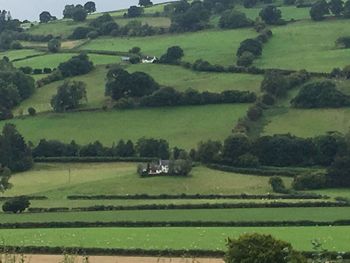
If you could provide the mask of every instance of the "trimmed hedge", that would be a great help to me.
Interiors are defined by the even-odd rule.
[[[0,201],[5,201],[13,199],[19,197],[24,197],[30,200],[46,200],[49,198],[45,196],[14,196],[12,197],[0,197]]]
[[[275,227],[308,226],[350,226],[350,220],[324,221],[298,220],[296,221],[287,220],[289,221],[230,221],[226,222],[214,221],[157,221],[151,222],[147,221],[133,222],[128,221],[112,222],[82,222],[78,221],[70,222],[32,222],[10,223],[6,223],[0,224],[0,229],[22,229],[45,228],[97,228],[110,227],[133,228],[142,228],[165,227]]]
[[[65,247],[33,246],[17,247],[19,246],[8,246],[0,248],[0,252],[12,253],[56,255],[71,254],[76,255],[80,255],[87,256],[85,255],[104,256],[143,256],[166,257],[205,257],[222,258],[225,256],[225,252],[220,250],[200,250],[188,249],[178,250],[166,249],[162,250],[140,249],[128,249],[114,248],[110,249],[104,248],[93,248]],[[337,252],[329,252],[322,253],[325,256],[335,259],[340,254]],[[312,251],[305,251],[301,253],[308,258],[312,258],[316,252]],[[350,252],[346,252],[342,254],[343,259],[350,259]]]
[[[96,162],[151,162],[159,159],[155,158],[137,157],[35,157],[34,160],[36,162],[47,163],[51,162],[62,163],[70,163],[79,162],[83,163]]]
[[[300,171],[292,169],[288,169],[268,168],[245,168],[229,166],[217,164],[207,164],[206,166],[211,169],[219,170],[221,171],[238,173],[245,174],[249,174],[265,176],[281,176],[294,177],[301,174],[304,174],[305,172]]]
[[[67,199],[72,200],[155,200],[178,199],[328,199],[330,197],[316,194],[294,194],[278,195],[274,194],[258,195],[250,195],[246,194],[234,195],[209,194],[178,194],[174,195],[168,194],[153,195],[145,194],[139,194],[135,195],[73,195],[67,196]]]
[[[122,206],[109,206],[99,205],[87,207],[82,207],[70,208],[66,207],[52,208],[29,208],[27,212],[36,213],[64,212],[77,212],[100,211],[113,211],[136,210],[156,210],[193,209],[222,209],[245,208],[275,208],[294,207],[298,208],[303,207],[350,207],[350,204],[345,202],[328,202],[324,201],[314,202],[309,202],[290,203],[283,202],[261,203],[226,203],[211,204],[207,203],[203,204],[148,204],[144,205]]]

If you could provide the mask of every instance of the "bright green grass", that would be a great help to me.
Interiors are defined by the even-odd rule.
[[[325,189],[312,191],[319,194],[325,194],[329,196],[334,198],[337,197],[344,197],[350,199],[350,189],[346,188],[339,188],[335,189]]]
[[[193,88],[202,91],[220,92],[226,90],[235,90],[250,91],[260,93],[260,84],[262,80],[262,75],[238,74],[196,72],[176,66],[172,66],[156,64],[140,64],[127,67],[130,72],[140,71],[148,73],[161,85],[174,87],[180,90],[185,90],[189,88]]]
[[[46,67],[50,68],[54,68],[58,67],[59,64],[68,60],[73,56],[77,55],[76,54],[68,53],[61,53],[59,54],[50,54],[43,56],[36,57],[19,61],[13,64],[17,67],[30,66],[33,68],[41,68],[41,69]],[[93,54],[89,54],[89,57],[92,62],[96,65],[100,65],[116,63],[120,61],[120,59],[118,56],[106,55]]]
[[[310,19],[309,8],[297,8],[294,6],[283,6],[277,8],[280,9],[282,13],[282,19],[286,20],[288,21],[292,19],[299,20],[306,19]],[[258,16],[259,18],[259,12],[263,9],[261,8],[245,8],[242,6],[238,6],[237,10],[246,14],[249,19],[255,20]]]
[[[41,115],[8,121],[16,125],[19,131],[24,135],[25,139],[37,143],[41,138],[52,139],[57,139],[62,141],[69,142],[73,139],[82,144],[93,142],[99,140],[106,145],[110,145],[117,140],[122,139],[131,139],[135,141],[142,137],[162,138],[168,140],[172,146],[182,147],[189,149],[196,146],[199,141],[211,139],[218,140],[222,140],[228,136],[238,119],[244,116],[250,104],[222,104],[218,105],[192,106],[160,108],[148,109],[150,108],[120,111],[98,112],[88,112],[57,114],[49,114]],[[1,127],[7,122],[3,121],[0,125]]]
[[[69,202],[76,202],[65,199],[67,195],[96,195],[100,194],[113,195],[140,194],[144,193],[149,194],[163,194],[167,193],[178,194],[186,193],[197,194],[239,194],[243,193],[254,194],[265,194],[272,191],[268,183],[269,177],[244,175],[213,170],[203,167],[195,167],[189,177],[163,177],[141,178],[136,173],[137,163],[102,163],[80,164],[76,164],[36,164],[32,170],[26,172],[13,175],[10,182],[15,186],[6,192],[6,196],[35,194],[46,195],[51,199],[65,201],[67,206]],[[286,185],[291,185],[291,178],[284,178]]]
[[[24,58],[28,56],[43,54],[42,52],[34,50],[28,49],[24,49],[20,50],[15,50],[3,52],[0,52],[0,58],[7,56],[12,62],[12,60]]]
[[[251,233],[256,232],[266,234],[271,234],[275,237],[292,243],[293,247],[298,250],[304,250],[311,251],[312,247],[311,240],[318,239],[324,244],[324,248],[333,251],[350,251],[350,226],[344,227],[262,227],[256,228],[252,227],[224,228],[220,227],[204,228],[94,228],[84,229],[80,228],[60,229],[30,229],[0,230],[0,237],[6,241],[6,245],[25,246],[43,246],[74,247],[119,248],[166,249],[192,249],[215,250],[226,250],[226,241],[227,237],[236,238],[245,233]]]
[[[212,30],[193,33],[191,33],[145,37],[129,38],[101,38],[94,40],[88,44],[83,46],[82,49],[93,50],[127,51],[131,48],[135,46],[142,48],[142,53],[152,56],[160,56],[166,52],[167,48],[176,45],[181,46],[184,50],[185,54],[184,61],[193,62],[198,59],[204,59],[210,62],[225,65],[235,64],[236,58],[235,54],[239,46],[240,42],[247,38],[254,37],[257,35],[252,29],[235,29],[237,30],[217,31]]]
[[[267,221],[297,221],[301,220],[324,221],[347,220],[350,218],[350,208],[332,207],[334,208],[280,208],[224,209],[215,209],[157,210],[114,211],[90,212],[77,212],[55,213],[24,213],[19,215],[9,214],[0,214],[0,223],[47,222],[138,222],[181,222],[185,221],[200,222],[244,222]]]
[[[337,67],[341,68],[349,64],[350,58],[350,53],[348,49],[335,49],[335,42],[339,37],[350,35],[349,20],[338,20],[340,19],[318,22],[304,21],[273,28],[273,36],[268,43],[264,45],[264,50],[261,59],[256,60],[255,65],[259,67],[290,69],[306,69],[310,71],[330,72],[333,68]]]
[[[350,108],[332,109],[296,109],[290,108],[278,114],[271,114],[268,118],[268,124],[264,128],[264,134],[278,134],[289,133],[303,137],[311,137],[324,134],[329,131],[336,131],[346,133],[350,130]]]
[[[86,88],[88,101],[84,106],[93,108],[96,107],[101,107],[106,99],[104,95],[105,83],[105,79],[107,71],[104,66],[97,67],[91,72],[89,74],[71,78],[72,80],[81,81],[85,82],[87,86]],[[43,112],[52,110],[50,103],[52,96],[57,93],[57,87],[61,85],[65,81],[57,81],[45,86],[38,89],[36,91],[31,97],[21,103],[14,111],[15,115],[18,115],[18,112],[22,111],[26,111],[30,107],[34,107],[37,112]],[[40,79],[44,77],[43,75],[34,75],[36,79]]]
[[[75,22],[71,20],[69,20],[63,19],[65,20],[60,20],[49,22],[51,23],[40,24],[36,25],[29,29],[28,33],[35,35],[46,35],[51,34],[55,36],[60,36],[63,38],[67,38],[73,32],[76,27],[83,26],[87,26],[87,22]]]

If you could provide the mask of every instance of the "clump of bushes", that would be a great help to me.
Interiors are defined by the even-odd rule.
[[[292,186],[294,190],[306,190],[321,189],[326,187],[327,186],[327,182],[326,175],[317,173],[315,174],[299,175],[295,177],[294,178]]]
[[[7,201],[3,204],[2,209],[3,211],[9,213],[9,212],[14,213],[21,213],[25,211],[26,209],[30,207],[30,202],[28,198],[29,197],[17,197]]]
[[[329,81],[325,81],[321,82],[317,82],[311,83],[302,87],[302,88],[298,94],[295,98],[291,100],[291,104],[297,108],[327,108],[325,107],[337,108],[346,106],[350,106],[350,96],[344,94],[338,90],[337,90],[336,86],[333,82]]]
[[[290,192],[286,189],[286,188],[284,183],[281,177],[276,176],[269,178],[269,183],[271,186],[274,192],[278,193],[282,193],[285,194]]]

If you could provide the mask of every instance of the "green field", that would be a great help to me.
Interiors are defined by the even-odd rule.
[[[155,64],[139,64],[137,65],[132,65],[127,68],[130,72],[140,71],[151,75],[161,85],[174,87],[180,90],[185,90],[189,88],[193,88],[200,91],[220,92],[226,90],[235,90],[250,91],[260,93],[260,84],[263,78],[261,75],[238,74],[224,73],[217,73],[197,72],[174,66]]]
[[[350,108],[332,109],[299,109],[287,108],[280,110],[278,109],[272,110],[266,114],[268,122],[263,131],[264,134],[280,134],[289,133],[303,137],[311,137],[324,134],[330,131],[336,131],[346,133],[350,130]]]
[[[1,58],[5,56],[7,56],[12,62],[12,60],[21,59],[30,56],[43,54],[44,53],[39,51],[28,49],[24,49],[20,50],[15,50],[3,52],[0,52],[0,56]]]
[[[46,213],[25,213],[20,215],[6,214],[0,214],[0,223],[19,223],[56,222],[147,222],[181,222],[185,221],[200,222],[235,222],[282,221],[290,221],[309,220],[321,222],[322,221],[348,220],[350,217],[350,209],[341,207],[331,207],[326,209],[324,208],[266,208],[222,209],[214,209],[158,210],[144,210],[122,211],[83,212]]]
[[[66,203],[71,202],[65,198],[69,195],[82,195],[111,194],[118,195],[147,193],[148,194],[180,194],[185,193],[198,194],[207,194],[211,193],[224,194],[239,194],[243,193],[254,194],[264,194],[272,191],[268,183],[269,177],[243,175],[212,170],[204,167],[195,167],[192,172],[190,177],[155,177],[143,179],[136,174],[137,164],[133,163],[115,163],[93,164],[36,164],[32,170],[14,175],[10,182],[15,186],[6,192],[7,196],[28,194],[45,195],[51,199],[57,201],[64,199]],[[290,186],[291,178],[285,178],[286,184]]]
[[[298,8],[294,6],[282,6],[277,8],[282,11],[282,19],[289,21],[290,19],[299,20],[310,19],[309,8]],[[237,10],[246,14],[249,19],[255,20],[258,16],[259,18],[259,13],[262,9],[261,7],[259,8],[245,8],[241,6],[240,5],[237,9]]]
[[[16,125],[19,131],[24,135],[25,139],[37,143],[42,138],[59,140],[69,142],[74,139],[81,144],[85,144],[99,140],[106,145],[110,145],[117,140],[122,139],[131,139],[135,141],[144,136],[148,137],[161,138],[168,140],[172,146],[182,147],[189,149],[196,146],[200,140],[206,140],[211,139],[218,140],[222,140],[228,136],[238,119],[244,116],[250,104],[222,104],[218,105],[175,107],[148,109],[150,108],[120,111],[98,112],[85,112],[75,113],[39,115],[35,117],[27,117],[23,119],[16,119],[8,121]],[[1,121],[0,128],[7,122]],[[61,131],[64,126],[64,132]]]
[[[181,46],[184,50],[185,56],[182,60],[192,62],[198,59],[203,59],[213,63],[224,65],[230,65],[235,64],[236,58],[235,54],[239,46],[240,42],[247,38],[253,37],[257,36],[253,29],[235,29],[237,30],[218,31],[214,30],[202,31],[193,33],[189,33],[169,35],[165,35],[146,37],[124,38],[100,38],[92,41],[82,47],[82,49],[91,50],[96,50],[127,51],[132,47],[137,46],[141,48],[144,54],[152,56],[160,56],[166,52],[167,48],[177,45]]]
[[[342,68],[349,64],[350,54],[348,49],[336,49],[335,42],[339,37],[350,35],[350,28],[347,20],[339,20],[330,20],[319,22],[306,21],[294,23],[279,27],[272,28],[273,36],[266,45],[265,43],[262,57],[256,61],[255,65],[259,67],[270,68],[293,69],[305,69],[311,71],[326,72],[330,72],[333,68],[338,67]]]
[[[54,68],[58,67],[59,64],[68,60],[73,56],[77,55],[78,54],[70,53],[62,53],[58,54],[49,54],[44,56],[40,56],[15,62],[14,64],[16,67],[20,67],[29,66],[33,68],[38,68],[42,69],[46,67],[50,68]],[[100,65],[109,64],[120,62],[120,57],[116,56],[109,55],[89,54],[89,57],[92,62],[96,65]]]
[[[291,242],[295,249],[310,251],[312,250],[311,240],[319,239],[324,244],[324,248],[333,251],[350,251],[350,227],[346,227],[276,227],[256,228],[252,227],[246,228],[222,228],[218,227],[206,228],[95,228],[83,229],[79,228],[61,229],[28,229],[0,230],[0,238],[6,241],[6,245],[27,246],[77,247],[88,248],[120,248],[133,249],[137,248],[148,249],[181,249],[224,250],[227,237],[237,237],[242,234],[249,232],[255,232],[267,234],[271,234],[277,238]]]

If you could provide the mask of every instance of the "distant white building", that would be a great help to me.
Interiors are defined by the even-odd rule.
[[[164,174],[165,175],[169,173],[169,165],[170,161],[168,160],[158,160],[160,161],[156,164],[150,164],[147,166],[147,170],[145,172],[149,173],[147,174],[150,175],[160,175]]]
[[[147,57],[143,59],[142,58],[142,63],[146,64],[150,64],[156,62],[158,60],[157,57]]]

